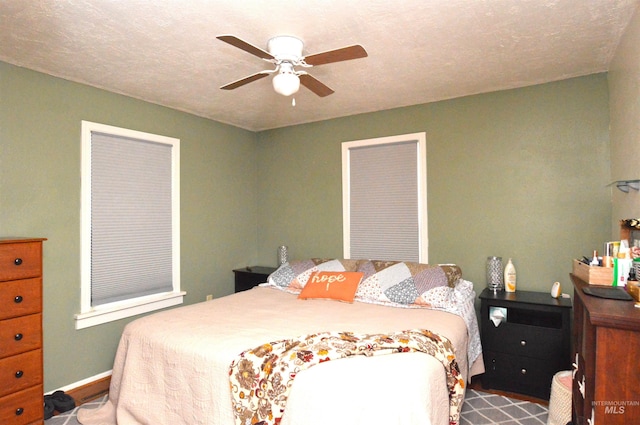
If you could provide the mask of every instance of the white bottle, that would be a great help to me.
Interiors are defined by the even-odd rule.
[[[504,274],[505,292],[516,292],[516,270],[510,257],[506,266],[505,267]]]

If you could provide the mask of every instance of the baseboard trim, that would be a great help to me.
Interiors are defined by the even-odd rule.
[[[74,399],[77,406],[96,399],[104,395],[108,394],[112,372],[111,370],[74,383],[58,389],[64,391]]]

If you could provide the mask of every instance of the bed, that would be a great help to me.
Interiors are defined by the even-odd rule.
[[[265,284],[244,292],[151,315],[131,322],[123,332],[114,363],[108,402],[98,410],[80,409],[78,419],[84,425],[118,425],[141,424],[158,425],[197,424],[236,425],[231,401],[230,366],[241,352],[268,342],[326,331],[344,331],[369,334],[414,329],[427,329],[448,339],[455,348],[456,359],[465,383],[471,376],[484,372],[473,303],[475,296],[471,283],[459,277],[450,278],[444,268],[429,266],[428,289],[410,302],[398,303],[398,297],[388,288],[389,279],[406,283],[408,272],[414,289],[425,288],[419,277],[422,272],[411,263],[389,262],[369,264],[352,260],[313,260],[283,265]],[[442,363],[421,351],[371,357],[357,356],[321,363],[300,372],[293,381],[280,425],[361,424],[449,424],[449,402],[446,376]],[[313,272],[362,270],[364,275],[352,303],[323,299],[300,299],[299,295]]]

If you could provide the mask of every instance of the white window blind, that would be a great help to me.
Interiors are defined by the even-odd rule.
[[[353,142],[343,143],[343,196],[345,208],[345,256],[349,258],[361,258],[426,262],[426,161],[421,161],[421,155],[425,155],[425,147],[412,135],[384,138]]]
[[[93,306],[172,290],[172,188],[171,184],[172,146],[106,134],[93,133],[91,143],[92,172],[91,177],[91,273],[92,291],[91,302]]]
[[[80,313],[76,314],[76,328],[80,329],[180,304],[186,292],[180,290],[180,218],[179,139],[83,121],[82,127],[81,298]]]

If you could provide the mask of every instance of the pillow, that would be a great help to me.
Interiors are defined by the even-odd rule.
[[[348,272],[313,272],[298,297],[300,299],[330,299],[353,303],[357,288],[364,275],[362,272]]]
[[[455,265],[433,265],[411,262],[370,260],[359,262],[357,270],[364,273],[364,280],[358,287],[355,299],[361,301],[371,301],[379,303],[390,303],[402,305],[417,305],[422,304],[422,295],[435,288],[442,287],[454,288],[460,279],[461,273],[459,268]]]
[[[306,260],[298,260],[285,263],[269,276],[266,286],[269,286],[280,289],[286,292],[298,294],[309,279],[311,273],[319,271],[355,271],[356,267],[356,260],[313,258]]]

